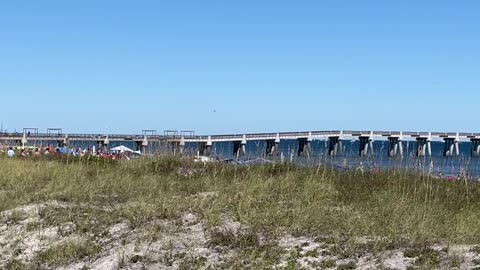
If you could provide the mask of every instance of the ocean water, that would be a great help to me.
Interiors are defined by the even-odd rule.
[[[315,166],[321,164],[332,166],[340,169],[345,168],[357,168],[366,170],[373,169],[387,170],[388,169],[407,169],[425,172],[430,172],[436,175],[454,176],[455,177],[460,175],[477,180],[480,176],[480,157],[471,157],[471,142],[459,142],[460,156],[446,157],[443,156],[444,146],[444,142],[432,141],[432,155],[424,157],[416,157],[417,145],[416,141],[403,141],[403,157],[397,157],[393,158],[388,156],[389,141],[373,141],[373,154],[366,157],[360,157],[359,152],[360,141],[343,141],[343,153],[334,157],[328,155],[328,141],[318,140],[311,141],[311,155],[308,157],[297,155],[298,151],[298,140],[281,140],[277,155],[273,157],[266,155],[266,148],[267,146],[265,141],[248,141],[246,147],[246,155],[239,157],[235,157],[233,153],[233,143],[229,142],[214,143],[212,150],[212,154],[221,158],[226,158],[251,159],[260,157],[272,160],[281,160],[290,161],[296,163]],[[185,153],[193,155],[197,154],[198,144],[186,144]]]

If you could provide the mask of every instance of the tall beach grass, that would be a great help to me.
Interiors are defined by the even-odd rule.
[[[272,237],[285,233],[310,235],[318,237],[331,237],[345,240],[361,237],[384,239],[387,245],[405,245],[422,242],[440,242],[474,244],[480,242],[480,186],[476,182],[446,181],[404,171],[389,171],[378,173],[364,173],[357,171],[340,172],[324,167],[301,167],[286,163],[266,165],[236,166],[219,163],[199,164],[187,159],[163,157],[137,159],[129,161],[113,161],[97,159],[60,158],[47,160],[19,159],[5,159],[0,162],[0,210],[4,211],[22,205],[53,201],[66,202],[75,205],[110,207],[111,211],[101,216],[99,222],[103,227],[127,218],[131,226],[145,226],[149,221],[159,218],[176,218],[182,213],[190,211],[202,217],[212,226],[218,223],[223,215],[228,215],[257,232]],[[68,213],[56,213],[59,220],[66,218],[75,219],[75,207]]]

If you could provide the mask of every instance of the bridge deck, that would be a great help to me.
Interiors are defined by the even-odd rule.
[[[248,141],[255,140],[273,140],[278,139],[282,140],[291,139],[326,139],[330,137],[371,137],[375,138],[390,137],[400,137],[407,139],[425,138],[429,137],[433,139],[456,138],[465,140],[472,139],[480,139],[480,133],[475,133],[437,132],[411,132],[389,131],[374,131],[337,130],[333,131],[315,131],[293,132],[265,133],[235,134],[193,136],[186,136],[182,137],[177,135],[170,136],[162,135],[114,134],[105,135],[99,134],[66,134],[36,133],[32,134],[14,133],[0,133],[0,141],[20,141],[24,140],[31,141],[63,141],[67,139],[70,141],[105,141],[108,137],[108,141],[115,142],[129,141],[140,142],[146,140],[150,142],[179,142],[183,140],[186,142],[217,142],[228,142],[241,141],[244,139]]]

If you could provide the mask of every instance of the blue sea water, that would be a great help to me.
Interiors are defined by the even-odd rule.
[[[311,141],[311,155],[308,157],[302,156],[298,156],[298,140],[281,140],[279,147],[279,153],[274,157],[269,157],[266,153],[266,141],[248,141],[246,147],[246,154],[240,159],[250,159],[260,157],[278,160],[283,159],[283,160],[301,164],[312,165],[325,164],[339,168],[362,168],[366,170],[375,168],[383,170],[392,169],[408,169],[425,172],[430,172],[437,175],[456,176],[462,175],[477,180],[480,176],[480,158],[471,157],[471,142],[459,142],[460,155],[451,157],[443,157],[444,143],[437,141],[432,141],[432,155],[425,157],[416,157],[417,145],[416,141],[406,141],[402,142],[404,152],[403,157],[398,157],[392,158],[388,156],[389,141],[375,141],[373,144],[373,154],[366,157],[360,157],[359,152],[359,141],[343,141],[343,154],[334,157],[328,156],[328,141],[318,140]],[[229,142],[214,143],[212,150],[213,154],[221,158],[235,158],[233,143]],[[194,155],[199,147],[195,144],[187,144],[186,149],[186,153]]]

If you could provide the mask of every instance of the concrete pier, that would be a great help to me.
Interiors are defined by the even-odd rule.
[[[198,147],[198,155],[203,156],[210,156],[212,153],[212,148],[213,144],[211,136],[208,136],[207,141],[205,142],[199,142]]]
[[[135,142],[136,149],[134,150],[138,151],[142,151],[142,142],[138,141]]]
[[[313,139],[312,140],[312,135],[310,131],[307,137],[308,138],[298,138],[298,148],[297,155],[299,156],[303,156],[310,157],[312,154],[311,143]]]
[[[452,138],[445,138],[444,141],[444,145],[443,156],[449,157],[454,156],[459,156],[459,146],[458,141]]]
[[[68,135],[65,135],[65,138],[63,140],[63,145],[64,147],[69,148],[70,146],[70,141]]]
[[[143,141],[141,143],[141,149],[139,149],[141,152],[143,154],[147,152],[147,149],[149,145],[149,142],[147,137],[145,134]]]
[[[23,136],[21,140],[21,143],[22,147],[26,146],[24,145],[28,143],[27,136],[27,134],[25,132],[24,130]],[[18,143],[17,144],[18,146]]]
[[[459,136],[458,132],[454,138],[449,137],[445,138],[444,139],[444,145],[443,156],[449,157],[454,156],[459,156],[460,152],[459,150],[459,146],[460,138],[459,140]]]
[[[307,138],[299,138],[298,141],[298,146],[297,155],[300,156],[310,156],[311,152],[310,147],[311,149],[311,145]]]
[[[209,147],[208,143],[204,142],[200,142],[198,146],[198,155],[203,156],[210,156],[212,154],[211,149],[211,144]]]
[[[398,156],[402,157],[403,155],[403,151],[402,138],[400,137],[389,137],[388,140],[388,153],[389,157],[398,157]]]
[[[101,151],[107,152],[108,151],[108,147],[110,143],[110,140],[108,134],[103,141],[103,146],[102,144],[101,148],[102,146]]]
[[[175,155],[180,155],[180,156],[184,154],[185,141],[181,139],[179,140],[181,141],[172,141],[169,143],[170,145],[171,150],[174,156]]]
[[[372,156],[374,152],[373,145],[373,136],[360,136],[359,139],[360,142],[359,147],[359,156],[361,157]]]
[[[94,145],[97,150],[108,150],[109,143],[122,144],[132,143],[138,146],[138,150],[144,152],[149,151],[153,153],[158,150],[180,153],[187,150],[181,148],[186,144],[198,144],[198,154],[207,155],[214,153],[213,144],[229,142],[234,143],[235,155],[245,155],[247,141],[262,141],[266,142],[265,156],[274,156],[280,153],[279,144],[281,140],[298,140],[298,149],[293,149],[293,155],[297,154],[307,156],[312,156],[311,142],[314,140],[327,141],[328,155],[334,156],[343,154],[342,138],[360,141],[359,156],[365,156],[373,154],[373,140],[387,140],[388,153],[389,157],[402,156],[403,152],[402,142],[406,148],[411,141],[416,141],[416,155],[421,156],[431,155],[431,144],[432,140],[445,142],[443,154],[447,156],[454,156],[459,155],[459,143],[465,141],[471,141],[471,156],[480,156],[480,133],[455,132],[410,132],[388,131],[369,131],[339,130],[286,132],[239,134],[203,135],[197,135],[192,132],[183,132],[179,136],[177,131],[165,131],[163,135],[158,135],[154,130],[143,130],[141,134],[91,134],[69,133],[68,137],[59,129],[47,129],[46,133],[41,133],[35,128],[25,128],[23,132],[0,132],[0,143],[4,146],[42,147],[46,145],[63,146],[86,144]],[[148,144],[148,150],[145,149]]]
[[[328,142],[328,154],[331,156],[337,156],[342,154],[343,152],[343,143],[339,136],[334,136],[336,137],[329,137]]]
[[[480,155],[480,139],[471,139],[471,157],[479,157]]]
[[[431,138],[427,137],[428,138],[423,137],[419,137],[415,140],[417,140],[417,151],[416,153],[418,157],[431,156]]]
[[[103,139],[105,140],[101,140],[97,141],[96,146],[97,144],[97,151],[102,152],[107,152],[108,150],[108,146],[110,142],[109,137],[110,136],[107,136]]]
[[[266,153],[265,151],[266,156],[274,156],[276,155],[278,146],[277,145],[275,142],[275,140],[266,140]]]
[[[278,133],[275,139],[271,140],[266,140],[266,156],[276,156],[279,152],[280,137]]]
[[[178,155],[179,153],[179,142],[177,141],[173,141],[169,143],[169,149],[174,156]]]
[[[245,145],[240,141],[234,141],[233,144],[234,145],[233,150],[233,155],[236,157],[244,156],[246,153]]]
[[[234,141],[233,144],[234,144],[233,155],[236,157],[238,157],[246,155],[246,145],[247,141],[246,139],[246,135],[243,135],[242,140],[240,141]]]
[[[243,154],[241,150],[242,146],[241,148],[241,141],[234,141],[233,144],[233,155],[236,157],[242,156]]]
[[[179,143],[178,148],[180,156],[181,155],[183,155],[185,150],[185,146],[186,144],[184,136],[182,134],[182,136]]]

